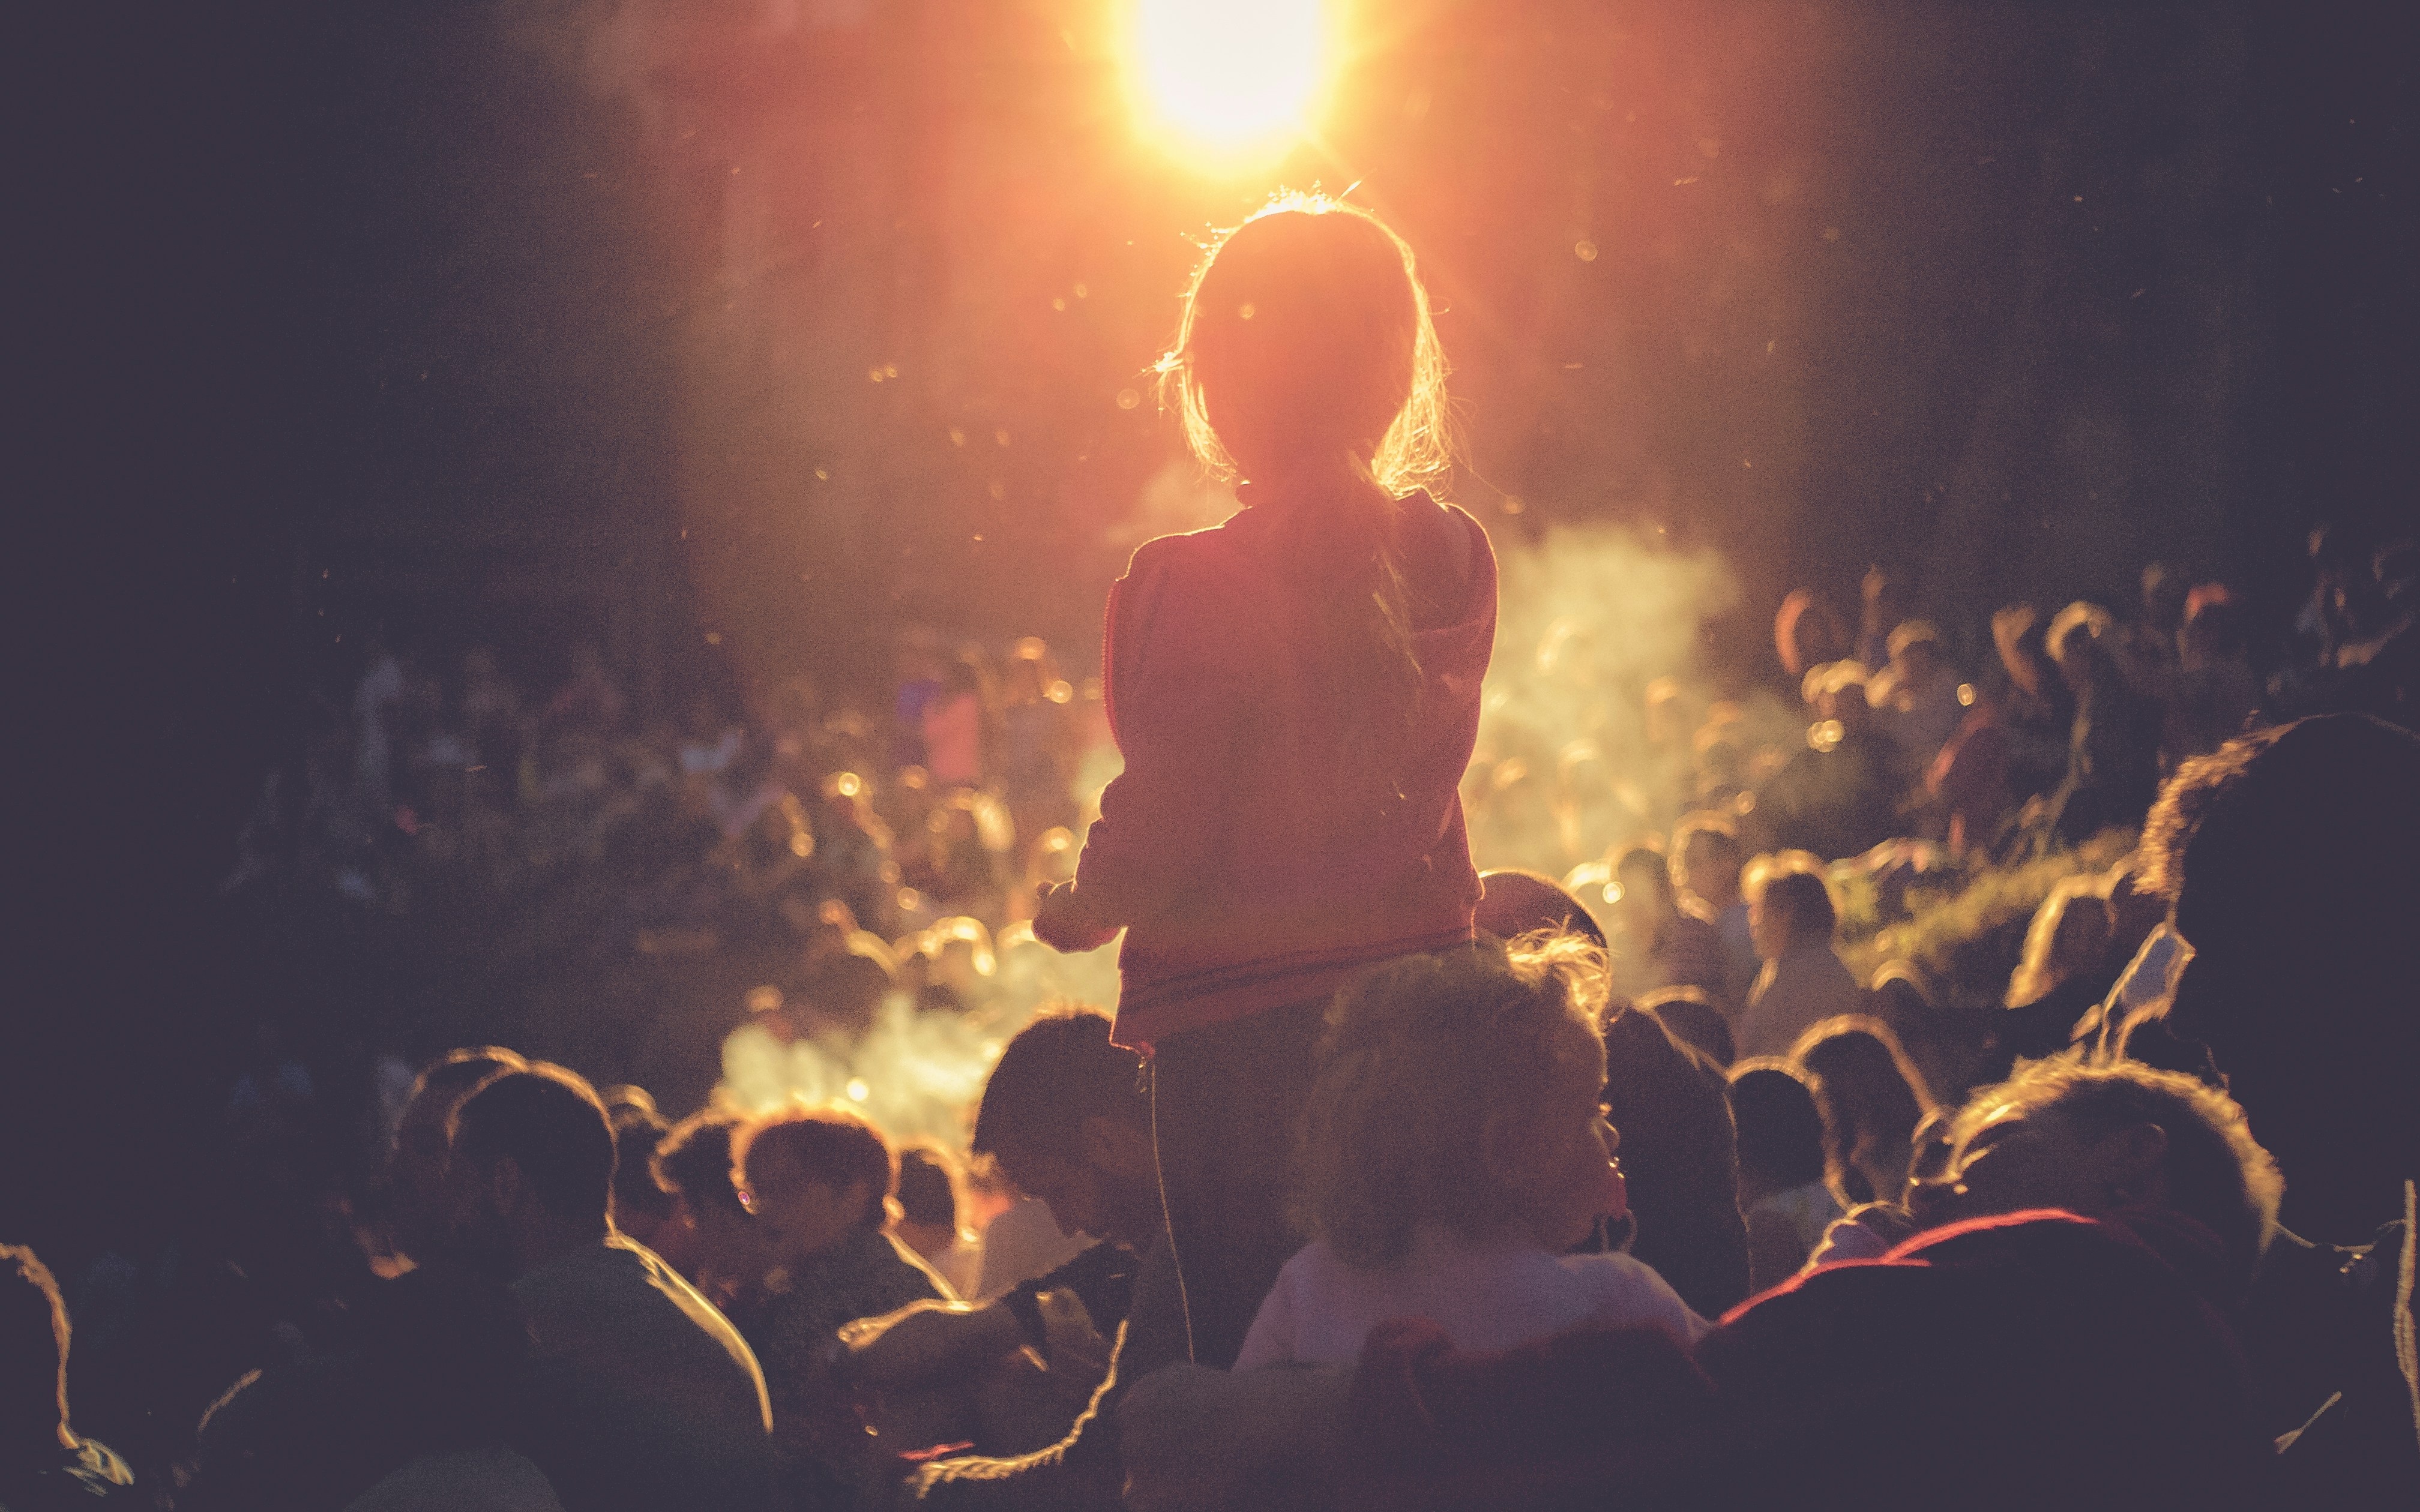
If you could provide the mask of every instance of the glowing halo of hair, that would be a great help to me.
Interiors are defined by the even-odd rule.
[[[1224,393],[1231,417],[1245,389],[1258,390],[1267,410],[1330,422],[1353,455],[1356,470],[1393,495],[1440,485],[1451,467],[1452,437],[1446,385],[1449,369],[1412,250],[1403,238],[1368,211],[1320,193],[1281,192],[1247,221],[1214,237],[1189,284],[1175,341],[1156,365],[1163,406],[1177,412],[1190,449],[1208,472],[1226,480],[1238,476],[1238,463],[1212,420],[1213,391]],[[1295,298],[1282,285],[1297,278],[1311,264],[1314,287]],[[1394,359],[1383,365],[1367,361],[1372,349]],[[1283,239],[1298,247],[1261,249]]]

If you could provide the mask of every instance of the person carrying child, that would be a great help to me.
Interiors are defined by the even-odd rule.
[[[1422,490],[1447,465],[1443,359],[1407,246],[1374,216],[1320,196],[1284,198],[1218,241],[1198,274],[1162,373],[1195,455],[1216,474],[1236,478],[1241,511],[1217,529],[1146,542],[1109,597],[1104,664],[1108,710],[1125,769],[1105,793],[1074,881],[1043,889],[1035,936],[1061,949],[1094,949],[1125,929],[1117,1042],[1149,1051],[1159,1175],[1194,1360],[1221,1367],[1233,1361],[1256,1305],[1296,1242],[1280,1211],[1287,1142],[1327,1000],[1359,969],[1392,957],[1466,945],[1480,891],[1456,789],[1472,749],[1497,614],[1496,561],[1480,524]]]

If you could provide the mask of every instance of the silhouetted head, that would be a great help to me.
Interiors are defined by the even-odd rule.
[[[1886,1023],[1867,1015],[1838,1015],[1811,1026],[1793,1046],[1789,1058],[1810,1078],[1825,1128],[1826,1176],[1845,1206],[1874,1200],[1897,1200],[1905,1184],[1915,1132],[1934,1103],[1923,1078]]]
[[[648,1165],[656,1184],[673,1198],[676,1226],[687,1230],[676,1255],[665,1255],[695,1281],[709,1277],[730,1282],[753,1280],[764,1269],[763,1238],[756,1221],[740,1201],[733,1175],[733,1137],[744,1117],[732,1107],[710,1106],[675,1124],[658,1143]]]
[[[1750,895],[1750,928],[1759,956],[1773,961],[1798,948],[1818,943],[1828,945],[1834,935],[1838,913],[1823,875],[1813,871],[1785,868],[1767,874],[1752,886]]]
[[[1606,1015],[1606,1077],[1605,1099],[1609,1119],[1623,1134],[1621,1154],[1631,1209],[1638,1222],[1630,1253],[1657,1270],[1701,1316],[1714,1317],[1745,1297],[1749,1280],[1745,1231],[1738,1202],[1737,1160],[1725,1077],[1718,1065],[1693,1049],[1664,1015],[1676,1008],[1703,1007],[1703,993],[1678,988],[1626,1010],[1618,1006]]]
[[[2142,567],[2139,579],[2139,594],[2141,611],[2145,625],[2157,631],[2173,634],[2182,618],[2188,593],[2188,578],[2168,563],[2153,561]]]
[[[1722,909],[1738,901],[1741,872],[1745,857],[1734,825],[1716,815],[1692,815],[1674,829],[1673,851],[1676,860],[1674,881],[1712,908]]]
[[[2008,605],[1993,616],[1993,638],[2003,667],[2015,686],[2035,698],[2047,696],[2051,668],[2044,641],[2045,624],[2040,611],[2032,604]]]
[[[1483,895],[1475,914],[1474,926],[1481,933],[1506,941],[1539,931],[1557,933],[1568,931],[1587,935],[1600,949],[1606,945],[1603,931],[1577,898],[1557,882],[1538,872],[1516,869],[1500,869],[1481,873]]]
[[[992,1160],[1011,1183],[1048,1207],[1060,1227],[1144,1249],[1163,1226],[1141,1059],[1135,1052],[1111,1043],[1111,1020],[1094,1009],[1046,1009],[1009,1042],[985,1085],[971,1142],[973,1152]]]
[[[456,1110],[473,1089],[501,1072],[525,1070],[528,1062],[514,1051],[495,1046],[456,1048],[422,1069],[399,1118],[385,1176],[397,1243],[406,1254],[423,1262],[436,1257],[444,1245],[451,1226],[445,1184],[449,1152],[449,1128]]]
[[[1686,985],[1663,988],[1641,995],[1633,1006],[1637,1011],[1652,1013],[1676,1041],[1690,1047],[1717,1068],[1726,1068],[1737,1058],[1735,1041],[1728,1020],[1703,989]]]
[[[1283,197],[1215,242],[1188,294],[1176,344],[1161,363],[1192,448],[1212,471],[1257,480],[1346,470],[1399,493],[1442,471],[1446,454],[1445,364],[1408,245],[1373,215],[1322,195]]]
[[[2332,714],[2254,733],[2184,764],[2164,789],[2145,826],[2146,885],[2174,899],[2173,925],[2194,949],[2165,1011],[2167,1028],[2205,1046],[2293,1183],[2288,1221],[2317,1237],[2350,1242],[2385,1219],[2401,1180],[2420,1168],[2420,1022],[2412,996],[2420,967],[2420,737],[2364,716]]]
[[[627,1084],[607,1088],[600,1094],[613,1133],[616,1153],[613,1202],[614,1223],[624,1233],[655,1249],[659,1232],[677,1217],[675,1201],[654,1179],[651,1157],[669,1128],[645,1088]]]
[[[735,1168],[740,1196],[761,1226],[770,1259],[791,1266],[828,1253],[866,1229],[879,1229],[889,1223],[897,1177],[896,1154],[883,1134],[861,1115],[842,1107],[789,1107],[760,1115],[740,1127],[734,1140]]]
[[[2227,1247],[2236,1287],[2247,1286],[2274,1229],[2282,1185],[2275,1163],[2253,1138],[2242,1109],[2224,1093],[2184,1074],[2127,1061],[2086,1066],[2074,1055],[2027,1064],[2006,1083],[1978,1090],[1951,1122],[1952,1155],[1940,1181],[1911,1197],[1926,1221],[1939,1223],[2037,1208],[2055,1208],[2099,1218],[2133,1209],[2167,1209],[2202,1224]]]
[[[1802,1072],[1778,1058],[1761,1057],[1734,1065],[1730,1075],[1730,1101],[1736,1131],[1738,1162],[1744,1200],[1823,1180],[1825,1170],[1823,1126],[1812,1091]]]
[[[529,1269],[535,1249],[546,1243],[600,1239],[608,1232],[616,1148],[605,1110],[591,1086],[574,1072],[543,1062],[491,1076],[459,1104],[451,1120],[448,1183],[453,1198],[453,1235],[464,1257],[487,1270],[515,1275]]]

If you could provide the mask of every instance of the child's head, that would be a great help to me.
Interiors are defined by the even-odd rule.
[[[1214,243],[1189,291],[1175,345],[1159,364],[1197,456],[1216,473],[1258,479],[1346,466],[1396,492],[1418,486],[1443,471],[1446,458],[1445,364],[1408,245],[1374,216],[1323,195],[1284,195]]]
[[[1463,950],[1404,958],[1379,967],[1340,995],[1330,1011],[1304,1122],[1300,1166],[1303,1207],[1311,1228],[1351,1265],[1382,1270],[1407,1257],[1416,1225],[1432,1222],[1475,1241],[1509,1239],[1560,1252],[1584,1240],[1598,1217],[1621,1212],[1620,1180],[1610,1157],[1616,1137],[1603,1119],[1606,1053],[1595,1015],[1606,1000],[1603,951],[1576,935],[1530,935],[1509,946],[1488,939]]]

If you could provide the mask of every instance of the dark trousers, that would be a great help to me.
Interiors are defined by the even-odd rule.
[[[1312,1080],[1312,1057],[1328,1000],[1324,998],[1276,1009],[1238,1022],[1180,1032],[1156,1044],[1150,1061],[1154,1129],[1161,1189],[1191,1359],[1206,1366],[1231,1368],[1258,1308],[1282,1266],[1303,1241],[1285,1214],[1292,1139]],[[1146,1300],[1139,1278],[1136,1308],[1140,1313]]]

